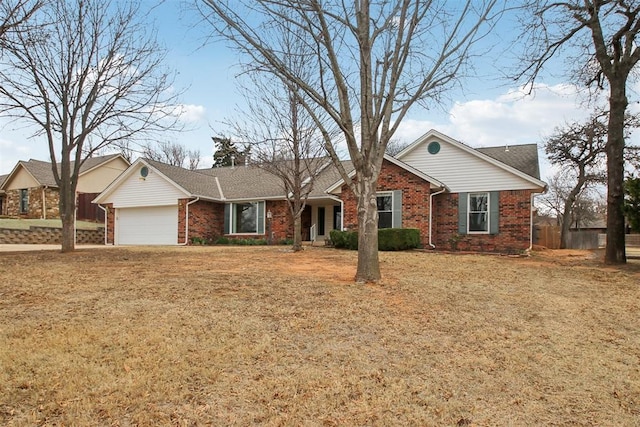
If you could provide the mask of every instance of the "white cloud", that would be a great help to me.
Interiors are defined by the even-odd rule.
[[[461,103],[456,103],[450,112],[450,121],[452,136],[474,146],[531,143],[539,142],[556,128],[569,121],[587,118],[588,112],[580,104],[578,91],[575,87],[568,85],[546,86],[540,84],[530,96],[521,89],[511,90],[495,99],[477,100]]]
[[[180,119],[185,122],[190,123],[195,123],[200,121],[204,119],[206,110],[204,106],[200,105],[186,104],[182,104],[177,108]]]
[[[511,89],[493,99],[479,99],[455,103],[447,115],[438,121],[413,119],[406,119],[401,123],[395,138],[409,144],[432,128],[474,147],[493,146],[533,143],[541,144],[544,138],[552,133],[555,128],[571,121],[585,119],[589,114],[589,109],[582,105],[578,88],[572,85],[561,84],[553,86],[537,85],[531,95],[522,88]],[[550,166],[541,151],[540,158],[542,179],[550,173]]]

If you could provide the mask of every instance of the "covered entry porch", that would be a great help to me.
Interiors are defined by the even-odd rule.
[[[330,236],[330,231],[335,229],[342,230],[343,218],[342,202],[336,198],[324,198],[308,199],[306,208],[302,218],[303,241],[314,243],[319,242],[324,243]]]

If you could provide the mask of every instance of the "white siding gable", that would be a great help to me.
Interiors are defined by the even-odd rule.
[[[114,208],[177,205],[178,199],[188,197],[185,193],[152,168],[149,168],[149,172],[146,178],[141,177],[140,170],[143,164],[139,164],[134,169],[105,199],[100,201],[100,203],[113,203]]]
[[[442,182],[452,193],[478,191],[490,191],[534,189],[538,188],[535,184],[523,178],[453,144],[443,139],[432,136],[426,135],[424,141],[415,143],[413,148],[399,155],[399,159],[416,169]],[[441,150],[436,154],[429,153],[428,147],[432,141],[438,142]]]

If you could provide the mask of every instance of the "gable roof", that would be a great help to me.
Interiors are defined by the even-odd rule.
[[[6,184],[19,168],[24,168],[26,172],[30,174],[39,185],[50,187],[58,187],[51,167],[51,162],[47,162],[38,160],[31,159],[28,161],[19,161],[9,175],[7,175],[4,181],[0,181],[0,190]],[[80,176],[114,159],[119,157],[129,163],[121,154],[114,154],[110,155],[87,158],[80,167],[79,176]],[[58,171],[60,171],[60,163],[57,163]],[[72,161],[71,166],[72,168],[76,162]]]
[[[540,179],[537,144],[525,144],[519,145],[495,147],[486,147],[476,148],[476,150],[491,157],[524,173],[537,179]]]
[[[434,137],[440,140],[448,143],[501,169],[511,173],[541,188],[545,188],[547,184],[540,180],[539,173],[537,146],[536,144],[529,144],[508,146],[508,152],[505,146],[494,147],[474,148],[450,137],[438,131],[431,129],[395,156],[396,158],[401,159],[416,148],[430,140]]]
[[[285,190],[280,178],[274,174],[254,164],[245,166],[207,168],[192,170],[142,158],[137,160],[121,175],[104,190],[93,202],[100,203],[120,185],[125,180],[139,169],[143,165],[150,167],[188,196],[214,201],[232,201],[276,199],[280,200],[286,198]],[[319,170],[309,198],[328,197],[324,191],[328,185],[340,177],[338,171],[327,159],[318,159]],[[345,167],[349,170],[351,162],[345,162]]]
[[[4,182],[9,175],[7,174],[5,175],[0,175],[0,194],[5,194],[5,192],[2,188]]]
[[[403,162],[397,158],[389,155],[385,154],[383,159],[398,166],[413,174],[430,183],[440,188],[446,188],[446,185],[432,177],[422,172]],[[344,183],[344,179],[338,174],[338,181],[336,181],[324,191],[328,192],[326,193],[330,193],[341,187]],[[355,170],[352,165],[352,170],[348,174],[350,178],[354,178],[352,177],[355,176]]]

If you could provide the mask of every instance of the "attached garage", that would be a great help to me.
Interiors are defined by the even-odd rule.
[[[116,244],[121,245],[176,245],[178,237],[178,205],[171,206],[140,207],[130,208],[120,208],[116,210],[115,226],[116,232]]]

